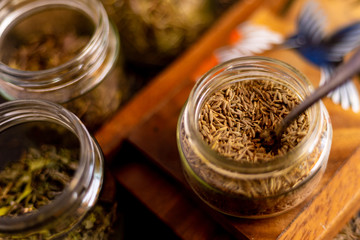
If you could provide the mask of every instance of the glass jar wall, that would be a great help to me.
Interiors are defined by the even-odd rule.
[[[106,12],[100,1],[94,0],[25,0],[17,1],[5,0],[0,3],[0,92],[5,100],[24,99],[46,99],[61,104],[80,117],[90,131],[97,128],[117,110],[122,101],[128,97],[130,84],[123,75],[120,44],[116,28],[111,25]]]
[[[110,233],[110,228],[115,216],[115,212],[98,202],[104,176],[103,169],[103,156],[99,146],[76,116],[64,108],[57,104],[41,100],[16,100],[0,104],[0,191],[1,195],[0,204],[0,239],[85,239],[89,237],[97,239],[107,239]]]
[[[184,0],[180,1],[174,0],[155,0],[151,1],[143,0],[102,0],[107,11],[118,27],[124,54],[126,61],[142,68],[160,68],[166,66],[188,47],[197,40],[200,35],[212,24],[215,19],[215,12],[214,1],[210,0],[199,0],[195,1],[189,0]]]
[[[191,92],[179,118],[177,133],[177,140],[184,174],[189,184],[197,195],[208,205],[221,212],[233,216],[249,218],[259,218],[277,215],[294,207],[303,201],[314,189],[324,173],[327,164],[332,138],[332,129],[329,117],[325,106],[320,102],[306,111],[306,115],[294,123],[297,136],[302,135],[301,142],[298,137],[293,138],[296,144],[290,149],[284,147],[271,157],[267,159],[261,159],[261,156],[267,156],[274,150],[264,149],[261,142],[258,138],[253,145],[248,142],[249,136],[256,139],[265,128],[259,126],[263,123],[267,127],[276,125],[276,121],[282,120],[275,114],[276,108],[280,109],[280,116],[289,111],[282,106],[290,105],[284,97],[279,96],[281,91],[291,94],[301,101],[312,89],[311,83],[298,71],[285,63],[272,59],[260,57],[246,57],[232,60],[215,67],[203,76],[196,84]],[[258,85],[259,89],[248,92],[249,96],[240,97],[245,90],[246,83],[250,86]],[[275,94],[259,91],[264,86],[273,86]],[[281,144],[285,145],[284,141],[290,137],[290,129],[283,135]],[[307,119],[307,131],[300,130],[300,124]],[[211,122],[211,125],[206,127],[200,126],[202,121]],[[205,116],[204,111],[208,108],[212,112]],[[243,84],[234,91],[236,84]],[[215,101],[211,103],[207,102],[211,97]],[[241,136],[230,140],[231,136]],[[259,118],[256,113],[262,113]],[[220,99],[224,97],[224,104]],[[219,108],[218,112],[212,110]],[[238,129],[233,131],[228,129]],[[250,135],[246,135],[247,130]],[[240,116],[236,118],[231,116]]]

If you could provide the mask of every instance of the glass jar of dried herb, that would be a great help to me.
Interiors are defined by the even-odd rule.
[[[206,203],[220,212],[237,217],[258,218],[273,216],[290,209],[302,202],[314,189],[324,173],[327,163],[332,140],[332,128],[326,108],[321,102],[314,105],[289,126],[281,138],[280,148],[273,150],[262,144],[261,132],[266,129],[271,129],[288,114],[290,110],[311,92],[313,86],[304,75],[294,68],[283,62],[263,57],[244,57],[226,62],[215,67],[204,75],[194,86],[179,118],[177,133],[177,140],[183,168],[187,181],[197,195]]]
[[[107,14],[101,2],[97,0],[22,0],[18,1],[4,0],[0,2],[0,92],[5,100],[24,99],[46,99],[61,104],[80,117],[82,121],[90,131],[96,129],[117,111],[118,107],[129,95],[130,82],[124,77],[123,72],[119,37],[116,29],[110,22]]]
[[[144,70],[146,68],[161,68],[167,65],[178,56],[182,52],[198,39],[201,34],[213,23],[216,17],[215,14],[217,9],[214,6],[217,1],[209,0],[184,0],[180,1],[176,0],[102,0],[102,1],[110,16],[114,21],[118,27],[125,58],[127,62],[139,67]]]
[[[7,239],[98,239],[107,239],[113,231],[112,227],[116,217],[116,204],[104,204],[98,200],[104,176],[103,169],[103,156],[99,146],[76,116],[58,104],[42,100],[15,100],[0,104],[0,239]]]

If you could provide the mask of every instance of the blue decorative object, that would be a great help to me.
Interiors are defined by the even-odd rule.
[[[344,60],[344,56],[360,46],[360,20],[342,28],[329,35],[325,35],[326,18],[324,13],[322,12],[317,3],[313,1],[308,1],[301,11],[297,23],[297,33],[296,33],[285,40],[284,45],[294,49],[304,57],[308,61],[317,66],[321,69],[321,77],[320,84],[326,84],[335,67],[339,65]],[[360,104],[359,95],[357,89],[352,81],[348,81],[347,83],[332,92],[329,95],[335,103],[340,103],[344,109],[352,108],[354,112],[358,112],[360,109]]]

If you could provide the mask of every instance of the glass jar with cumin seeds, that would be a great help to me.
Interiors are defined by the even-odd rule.
[[[116,203],[108,204],[99,200],[104,176],[103,169],[103,156],[100,148],[77,117],[61,106],[54,103],[41,100],[14,100],[0,105],[0,239],[65,239],[69,240],[82,239],[109,239],[113,231],[112,227],[116,216]]]
[[[279,149],[272,149],[262,144],[261,133],[266,129],[272,129],[292,108],[306,97],[312,91],[312,84],[297,70],[284,62],[263,57],[245,57],[228,61],[213,68],[198,81],[191,92],[179,118],[177,133],[177,140],[184,174],[193,191],[208,205],[221,212],[233,216],[249,218],[260,218],[274,216],[290,209],[302,202],[314,189],[325,171],[332,141],[332,126],[325,106],[319,102],[309,109],[290,125],[281,138],[281,143]]]
[[[120,43],[116,28],[110,23],[106,12],[100,1],[96,0],[22,0],[18,1],[4,0],[0,2],[0,93],[5,100],[26,99],[45,99],[61,104],[77,115],[90,131],[94,131],[116,112],[119,106],[129,94],[130,83],[123,77]]]

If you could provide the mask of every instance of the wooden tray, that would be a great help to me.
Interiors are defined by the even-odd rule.
[[[355,114],[350,110],[346,111],[326,98],[324,101],[332,121],[334,132],[332,148],[326,172],[320,184],[313,193],[303,204],[288,212],[276,217],[259,220],[249,220],[233,218],[217,213],[200,202],[192,194],[183,178],[176,142],[176,125],[180,110],[185,102],[194,83],[190,76],[196,69],[197,64],[202,61],[215,49],[224,44],[225,36],[239,24],[247,19],[257,8],[265,6],[276,12],[284,1],[279,1],[279,5],[260,0],[241,1],[230,9],[200,41],[195,44],[183,55],[148,84],[101,129],[95,135],[101,146],[117,181],[135,196],[179,236],[184,239],[228,239],[232,238],[247,239],[331,239],[353,215],[360,206],[360,114]],[[319,72],[299,59],[297,55],[286,51],[268,52],[266,55],[293,63],[310,78],[319,79]],[[124,156],[118,153],[122,147],[128,147],[129,145],[136,147],[134,151],[142,153],[133,159],[131,155]]]

